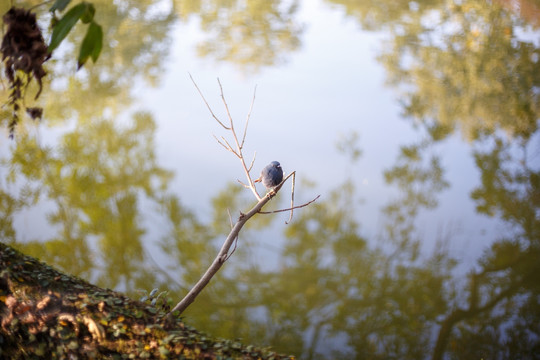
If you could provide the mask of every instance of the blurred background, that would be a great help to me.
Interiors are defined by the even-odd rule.
[[[39,100],[34,101],[35,83],[27,89],[26,104],[44,107],[41,122],[22,116],[10,140],[9,86],[3,78],[0,89],[0,240],[67,272],[137,298],[157,287],[175,302],[180,300],[210,264],[230,229],[229,211],[233,218],[256,203],[253,195],[236,181],[245,181],[240,161],[216,142],[214,136],[232,138],[212,117],[188,75],[192,75],[219,120],[229,121],[220,94],[219,79],[238,132],[243,128],[255,94],[244,150],[249,162],[256,151],[253,177],[270,161],[278,160],[286,173],[296,171],[295,201],[299,204],[321,195],[316,202],[295,212],[292,223],[285,225],[289,213],[255,216],[241,233],[236,252],[183,316],[187,323],[208,334],[263,346],[304,359],[538,358],[540,351],[540,148],[538,129],[540,109],[540,4],[538,0],[451,1],[329,0],[184,0],[92,0],[105,36],[100,60],[77,71],[76,57],[86,28],[77,26],[45,66],[47,73]],[[50,37],[48,4],[35,8],[46,42]],[[290,184],[286,184],[269,208],[287,207],[290,200]],[[40,1],[13,1],[14,6],[30,8]],[[10,8],[9,0],[0,4],[2,15]]]

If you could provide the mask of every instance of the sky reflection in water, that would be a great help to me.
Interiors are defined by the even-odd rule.
[[[354,337],[355,329],[337,309],[349,307],[353,325],[390,312],[394,308],[368,302],[370,291],[360,287],[363,272],[381,275],[355,266],[386,261],[376,250],[362,258],[363,244],[405,257],[402,266],[420,266],[413,244],[417,238],[425,258],[446,247],[459,263],[453,274],[466,274],[494,241],[521,231],[517,223],[479,213],[470,193],[481,185],[482,175],[473,155],[503,138],[510,144],[509,154],[520,156],[519,146],[512,142],[528,141],[526,158],[530,171],[538,171],[538,135],[511,112],[513,95],[500,99],[497,79],[488,78],[490,74],[506,75],[487,62],[486,77],[462,76],[474,70],[475,48],[482,49],[482,22],[466,30],[468,15],[493,22],[493,37],[500,32],[502,47],[506,36],[524,33],[521,26],[531,19],[509,21],[505,8],[482,17],[485,7],[475,2],[453,6],[449,20],[440,18],[444,4],[423,3],[389,10],[373,5],[367,13],[362,5],[338,5],[323,1],[305,1],[279,24],[283,33],[251,54],[247,42],[256,31],[246,33],[237,53],[221,36],[235,36],[234,10],[219,8],[226,21],[216,19],[214,14],[176,3],[180,20],[163,19],[160,41],[143,41],[149,54],[160,49],[143,76],[132,67],[118,83],[104,89],[112,94],[91,99],[74,114],[54,107],[55,100],[70,108],[62,98],[48,100],[59,127],[48,128],[48,118],[30,135],[53,147],[77,127],[88,137],[81,147],[90,149],[89,160],[105,165],[91,156],[112,145],[92,131],[101,126],[90,114],[94,106],[108,107],[104,117],[114,119],[115,130],[102,130],[118,134],[118,145],[130,132],[145,139],[140,146],[128,144],[110,160],[119,162],[116,183],[100,184],[99,191],[112,193],[107,200],[116,209],[120,224],[132,223],[127,235],[137,239],[129,252],[124,242],[113,244],[119,230],[93,222],[79,253],[94,250],[96,263],[86,270],[62,260],[63,253],[48,254],[50,262],[59,257],[58,267],[86,276],[95,271],[94,281],[134,294],[137,288],[167,287],[171,280],[158,270],[148,273],[135,270],[137,261],[148,261],[153,268],[171,266],[182,274],[179,286],[173,286],[179,294],[194,282],[213,255],[212,243],[219,243],[228,225],[227,205],[234,215],[248,207],[250,194],[238,195],[236,179],[244,179],[239,161],[215,142],[214,136],[229,136],[212,118],[188,76],[192,75],[218,117],[226,119],[216,78],[220,79],[237,128],[242,129],[257,84],[257,91],[244,153],[257,155],[254,175],[269,162],[278,159],[286,172],[297,171],[296,201],[307,200],[321,193],[321,208],[297,211],[298,226],[285,226],[285,214],[262,219],[240,238],[246,245],[228,263],[224,274],[187,316],[201,328],[228,338],[238,336],[274,346],[278,351],[302,353],[304,358],[339,350],[358,355],[361,342],[371,343],[370,354],[385,354],[394,334],[407,344],[400,356],[414,358],[416,349],[434,348],[436,329],[447,312],[442,305],[436,315],[413,311],[398,302],[413,296],[406,292],[407,283],[396,274],[394,281],[402,281],[403,294],[387,295],[401,313],[424,319],[423,328],[409,322],[403,330],[367,330],[362,341]],[[62,225],[52,226],[46,214],[56,209],[55,202],[42,197],[38,205],[14,213],[17,243],[62,239]],[[437,62],[437,48],[445,46],[445,32],[457,28],[466,61],[449,70],[451,63]],[[441,37],[413,33],[418,29],[398,16],[402,13],[413,17],[425,10],[424,21],[443,22]],[[463,297],[445,294],[449,306],[466,302],[466,277],[444,283],[445,290],[457,285]],[[448,101],[455,93],[442,91],[446,82],[469,98],[477,95],[489,105]],[[384,213],[383,209],[408,195],[424,205]],[[398,72],[389,56],[399,54],[402,67],[426,60],[425,71]],[[538,33],[534,20],[525,33],[536,42],[531,48],[532,64],[538,66]],[[122,162],[136,153],[141,164],[148,165],[149,179],[135,179],[139,166]],[[425,172],[425,180],[406,184],[408,166]],[[144,49],[135,44],[122,50],[144,63]],[[106,275],[115,266],[134,274],[121,280]],[[14,145],[5,136],[0,147],[2,158],[9,158]],[[326,266],[359,276],[337,280]],[[407,329],[424,334],[426,342],[407,340]],[[426,44],[401,42],[409,30]],[[215,299],[242,305],[221,311]],[[392,231],[407,233],[397,243],[388,240]],[[429,140],[428,129],[442,132],[441,141]],[[534,107],[522,111],[538,115],[538,96],[532,95]],[[339,299],[344,293],[358,301],[333,301],[327,290]],[[312,321],[297,328],[296,312]],[[406,217],[389,230],[387,224],[397,218],[403,210]],[[479,124],[458,120],[467,116],[466,106]],[[407,97],[415,86],[422,89],[421,98]],[[341,153],[335,145],[358,139]],[[362,151],[356,162],[349,156],[354,147]],[[92,219],[83,205],[75,214]],[[458,85],[469,78],[471,93]],[[2,179],[4,188],[12,191],[25,181],[10,186]],[[179,198],[183,208],[176,208],[170,194]],[[256,30],[265,22],[252,15]],[[76,116],[71,124],[62,123],[62,117]],[[445,274],[446,260],[434,268]],[[344,280],[351,281],[349,290],[339,289]],[[135,126],[131,116],[139,112],[140,124]],[[40,247],[27,246],[28,253],[43,251]],[[244,55],[249,53],[258,63],[246,62]],[[251,319],[256,315],[272,319],[259,322]],[[191,254],[194,258],[180,260],[182,252]],[[384,175],[402,164],[401,172]],[[185,240],[186,234],[195,234],[196,241]],[[418,301],[424,305],[438,299],[423,299]],[[289,308],[286,297],[300,308]],[[162,193],[159,182],[170,185]],[[81,73],[81,84],[91,82]],[[156,87],[149,86],[148,77],[156,81]],[[341,348],[344,339],[349,339],[348,348]],[[284,331],[288,320],[294,330]],[[469,130],[481,133],[472,139]],[[240,299],[234,291],[246,291]],[[110,59],[123,54],[110,52]],[[499,114],[503,121],[488,117]],[[502,111],[492,110],[500,102]],[[309,240],[316,254],[310,254]],[[215,322],[231,322],[226,327]],[[204,314],[211,306],[213,315]],[[224,193],[228,183],[235,184]],[[466,68],[470,58],[473,68]]]

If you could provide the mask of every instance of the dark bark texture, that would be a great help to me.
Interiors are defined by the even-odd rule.
[[[60,272],[34,258],[24,255],[6,244],[0,243],[0,359],[121,359],[125,358],[146,359],[167,359],[171,358],[198,359],[293,359],[292,356],[279,355],[268,350],[244,345],[236,341],[211,338],[187,325],[178,317],[166,317],[166,311],[142,302],[136,301],[112,290],[99,288],[83,280]]]

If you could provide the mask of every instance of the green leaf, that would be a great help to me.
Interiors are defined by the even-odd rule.
[[[95,12],[95,8],[93,4],[91,3],[83,2],[82,4],[86,5],[85,6],[85,11],[81,17],[81,21],[86,24],[90,23],[94,20],[93,19]]]
[[[57,11],[55,10],[62,11],[66,8],[66,7],[71,1],[72,0],[57,0],[50,9],[49,11],[52,12]]]
[[[96,62],[100,54],[102,48],[103,34],[101,26],[95,22],[91,22],[89,26],[86,34],[83,40],[80,51],[78,61],[78,69],[80,69],[88,59],[90,56],[94,62]]]
[[[65,38],[79,19],[86,11],[86,3],[82,3],[75,6],[69,10],[55,26],[52,34],[50,43],[48,47],[48,52],[50,53],[60,45],[60,44]]]

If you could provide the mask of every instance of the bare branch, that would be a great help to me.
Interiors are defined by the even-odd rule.
[[[251,171],[255,161],[256,157],[256,152],[255,150],[254,156],[248,169],[248,173],[249,172]]]
[[[219,79],[220,78],[216,78],[220,88],[221,97],[225,107],[230,123],[230,128],[233,133],[235,140],[237,140],[236,138],[236,134],[234,130],[234,125],[232,117],[227,103],[225,99],[222,85]],[[238,141],[236,141],[236,142],[238,146]]]
[[[215,135],[213,135],[217,142],[221,145],[227,150],[231,152],[237,156],[237,157],[241,157],[236,150],[234,150],[230,144],[228,142],[222,135],[221,137],[222,141],[218,139]]]
[[[257,200],[260,200],[261,198],[257,191],[254,183],[250,175],[250,170],[247,168],[244,160],[242,156],[241,160],[244,171],[249,182],[249,187],[252,191]]]
[[[214,134],[213,136],[220,145],[222,146],[228,151],[234,152],[234,150],[229,147],[221,142]]]
[[[221,267],[228,258],[229,250],[233,243],[237,238],[240,231],[247,221],[253,216],[258,213],[271,198],[271,196],[265,196],[249,211],[245,214],[241,213],[239,217],[214,260],[203,276],[201,278],[188,293],[167,315],[167,317],[172,316],[174,312],[182,313],[195,299]],[[283,184],[281,184],[276,187],[276,192],[279,188]]]
[[[241,181],[242,180],[237,179],[238,184],[239,183],[246,188],[248,188],[249,190],[250,186],[245,184]]]
[[[241,144],[240,143],[240,148],[243,148],[247,132],[248,125],[252,111],[254,105],[256,94],[256,92],[257,86],[255,86],[253,94],[253,96],[249,111],[247,115],[246,123],[245,125],[244,132]]]
[[[222,135],[221,138],[225,143],[230,150],[230,151],[234,153],[238,156],[240,156],[235,150],[234,151],[232,147],[229,143]]]
[[[242,141],[242,145],[239,143],[237,135],[234,127],[234,123],[227,103],[224,94],[222,85],[218,77],[217,80],[220,88],[220,92],[222,100],[226,109],[227,114],[230,122],[230,128],[227,130],[230,130],[233,136],[235,143],[236,147],[236,151],[233,151],[240,160],[249,184],[250,189],[259,202],[261,198],[257,191],[252,179],[251,180],[250,171],[246,165],[242,151],[243,143]],[[231,146],[227,143],[229,147]]]
[[[251,180],[250,172],[254,164],[256,152],[249,167],[247,167],[242,151],[246,136],[249,121],[255,99],[256,87],[254,91],[253,98],[247,118],[243,136],[240,144],[234,128],[234,124],[223,92],[223,88],[219,79],[217,79],[220,89],[221,95],[230,123],[230,127],[225,126],[214,114],[190,73],[190,77],[213,117],[225,129],[231,131],[236,146],[235,150],[223,136],[221,141],[214,135],[219,144],[229,151],[236,155],[240,160],[248,181],[247,185],[238,180],[238,182],[251,190],[257,199],[257,204],[246,214],[241,213],[236,223],[232,226],[232,220],[229,210],[228,212],[232,228],[230,232],[213,262],[200,279],[187,294],[166,316],[169,317],[176,313],[182,313],[195,299],[221,267],[230,257],[236,250],[238,241],[239,233],[246,222],[253,216],[258,213],[272,213],[284,211],[291,211],[289,222],[292,218],[292,210],[306,206],[318,199],[319,196],[307,203],[299,206],[294,207],[294,195],[295,171],[288,175],[275,187],[270,190],[265,196],[261,198],[257,191],[254,183],[259,180]],[[261,210],[272,197],[274,197],[284,184],[293,175],[292,188],[293,194],[291,198],[291,208],[269,212],[261,212]],[[230,253],[229,251],[234,242],[234,247]]]
[[[270,211],[261,211],[258,213],[263,214],[268,214],[277,213],[281,212],[290,211],[294,209],[302,208],[314,202],[318,199],[319,199],[321,195],[318,195],[313,199],[308,202],[301,205],[298,205],[291,208],[282,209]]]
[[[230,128],[223,124],[217,117],[213,112],[207,101],[190,73],[188,73],[194,85],[205,103],[212,116],[224,129],[229,130],[230,130]]]
[[[291,197],[290,218],[284,223],[289,224],[292,219],[293,215],[294,207],[294,198],[295,180],[295,171],[292,173],[294,174],[292,178]]]

